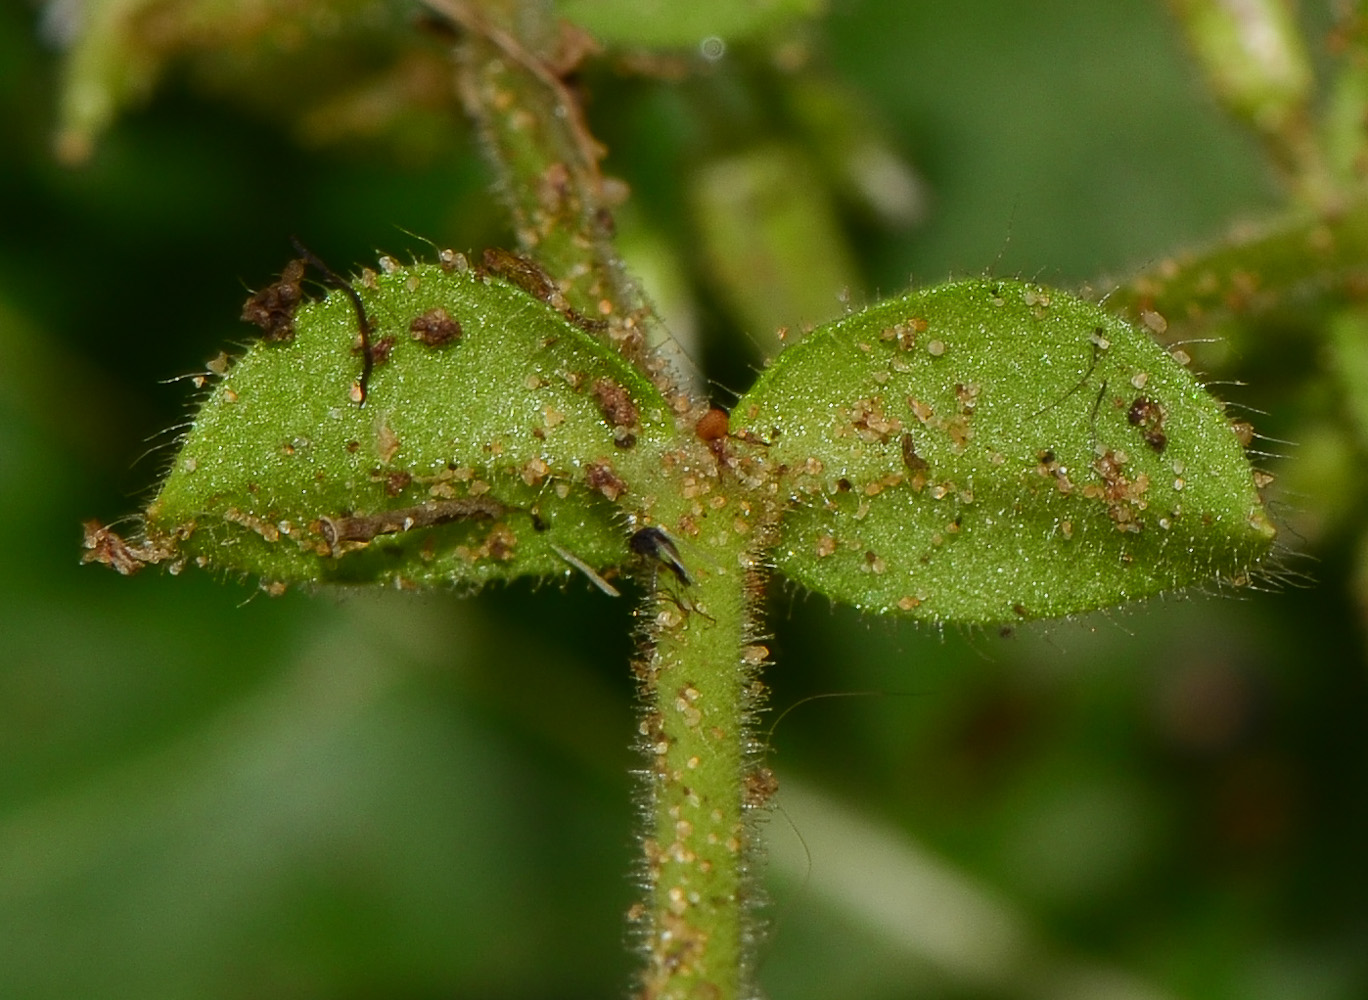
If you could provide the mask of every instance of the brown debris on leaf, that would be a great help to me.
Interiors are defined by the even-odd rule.
[[[1143,472],[1138,473],[1133,480],[1126,478],[1123,467],[1129,461],[1124,452],[1107,450],[1093,462],[1093,469],[1101,476],[1104,485],[1090,484],[1083,487],[1083,496],[1090,499],[1100,499],[1106,502],[1109,515],[1119,531],[1137,533],[1144,529],[1138,513],[1147,507],[1146,494],[1150,486],[1149,476]]]
[[[904,429],[901,419],[884,415],[882,400],[877,396],[856,400],[850,409],[851,427],[861,440],[868,442],[887,442],[892,436]]]
[[[593,386],[593,394],[605,419],[614,427],[627,428],[636,425],[639,419],[638,409],[627,390],[609,378],[603,377],[596,380]]]
[[[748,810],[764,808],[779,791],[779,780],[770,768],[762,766],[755,766],[746,773],[743,782],[743,807]]]
[[[621,496],[628,491],[627,485],[615,472],[611,464],[604,459],[586,464],[585,468],[586,480],[591,487],[599,491],[611,501],[615,501]]]
[[[1142,436],[1147,445],[1157,453],[1162,453],[1167,445],[1167,435],[1164,430],[1164,424],[1167,414],[1161,403],[1140,395],[1135,399],[1128,410],[1127,417],[1129,423],[1141,429]]]
[[[905,467],[914,473],[925,471],[928,467],[928,462],[916,453],[914,437],[909,433],[903,433],[901,440],[901,446],[902,460]]]
[[[604,377],[596,380],[593,386],[593,394],[605,419],[613,429],[615,445],[620,448],[632,448],[637,440],[635,432],[639,430],[639,410],[626,389],[611,379]]]
[[[306,261],[302,259],[294,259],[287,264],[279,281],[258,291],[245,301],[240,319],[257,325],[263,332],[263,339],[276,342],[287,342],[293,340],[295,333],[293,325],[294,314],[302,299],[301,283],[304,277]]]
[[[136,544],[131,544],[121,536],[97,521],[91,520],[83,523],[84,534],[82,564],[96,562],[109,566],[123,576],[133,575],[147,565],[163,562],[175,554],[169,546],[149,540]]]
[[[463,332],[459,321],[452,318],[444,308],[436,307],[412,319],[409,325],[409,331],[413,338],[428,347],[437,348],[459,340]]]
[[[373,365],[378,366],[387,363],[397,340],[394,336],[386,336],[373,343],[370,348]],[[358,353],[365,348],[362,344],[355,349],[353,353]]]
[[[504,504],[489,498],[472,497],[441,501],[435,501],[415,506],[365,515],[322,516],[317,519],[316,531],[323,537],[334,557],[349,550],[347,543],[369,543],[379,536],[401,533],[467,519],[491,519],[499,517],[509,509]]]
[[[383,477],[384,487],[386,494],[391,497],[399,497],[411,484],[414,478],[410,472],[400,470],[390,472]]]

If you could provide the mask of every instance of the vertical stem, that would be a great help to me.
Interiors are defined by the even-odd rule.
[[[752,723],[763,692],[756,671],[769,652],[757,643],[752,614],[763,581],[754,538],[760,531],[745,500],[724,497],[716,479],[716,490],[670,525],[691,580],[687,585],[664,568],[656,573],[656,588],[646,603],[648,650],[638,669],[644,705],[640,734],[647,761],[647,830],[643,845],[646,900],[633,909],[646,951],[637,1000],[740,1000],[753,995],[751,972],[759,889],[754,875],[757,833],[749,812],[766,798],[771,778],[758,765]]]
[[[686,431],[679,448],[658,467],[631,477],[638,523],[665,531],[678,550],[654,564],[654,585],[645,605],[644,650],[637,669],[643,703],[639,740],[647,759],[642,874],[647,897],[632,910],[644,952],[637,1000],[743,1000],[754,995],[751,980],[759,890],[754,874],[757,840],[753,811],[772,791],[772,777],[758,765],[752,722],[763,690],[755,674],[769,652],[757,643],[753,615],[761,590],[761,546],[776,518],[772,498],[743,488],[722,458]],[[589,133],[577,101],[562,79],[582,52],[575,34],[554,22],[548,0],[427,0],[428,5],[463,27],[459,77],[463,97],[483,136],[522,249],[554,275],[569,307],[591,319],[607,319],[609,339],[660,383],[669,381],[660,364],[646,355],[642,327],[647,315],[612,246],[611,190],[598,169],[602,150]]]
[[[594,44],[588,37],[557,21],[548,0],[426,0],[433,9],[455,21],[466,32],[458,53],[460,93],[482,136],[521,251],[535,258],[559,282],[569,307],[592,319],[606,321],[609,338],[631,359],[642,359],[645,312],[640,294],[622,266],[612,242],[615,189],[601,174],[598,163],[604,151],[588,130],[578,99],[563,79]]]
[[[1278,169],[1294,193],[1310,207],[1324,207],[1333,201],[1335,187],[1324,154],[1313,108],[1315,81],[1310,54],[1292,0],[1169,0],[1196,60],[1215,96],[1233,116],[1250,126],[1263,141],[1274,166]]]

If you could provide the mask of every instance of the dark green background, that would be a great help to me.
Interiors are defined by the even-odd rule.
[[[155,479],[191,397],[189,383],[166,383],[249,334],[235,319],[245,293],[279,270],[295,232],[339,269],[386,252],[423,252],[404,229],[462,249],[504,240],[468,137],[459,131],[398,157],[375,145],[304,149],[283,128],[172,73],[152,104],[125,117],[82,168],[59,168],[50,157],[57,56],[36,39],[34,10],[7,3],[0,25],[0,566],[0,996],[28,998],[584,998],[622,995],[632,962],[622,946],[633,856],[631,604],[582,587],[514,588],[473,598],[291,593],[277,600],[200,572],[128,579],[78,563],[81,520],[133,511]],[[1054,972],[1098,969],[1134,990],[1084,988],[1077,996],[1337,1000],[1368,996],[1368,706],[1359,612],[1350,594],[1358,465],[1322,480],[1314,456],[1280,465],[1303,489],[1284,513],[1312,584],[1228,600],[1195,595],[1003,636],[872,622],[776,586],[772,718],[812,693],[875,693],[803,703],[773,730],[771,759],[782,785],[815,791],[879,828],[901,864],[928,853],[1030,934],[1020,970],[984,980],[935,960],[872,894],[840,906],[803,867],[805,823],[816,846],[823,820],[774,813],[776,930],[763,949],[762,981],[776,999],[1065,996],[1041,985]],[[833,71],[862,90],[930,187],[930,215],[915,231],[891,233],[848,220],[871,289],[990,270],[1069,285],[1122,273],[1274,210],[1279,197],[1254,144],[1206,98],[1158,2],[836,2],[820,30]],[[710,137],[667,87],[602,76],[590,114],[643,211],[683,248],[689,240],[676,174]],[[1218,375],[1251,383],[1225,390],[1279,437],[1310,437],[1337,414],[1311,335],[1294,328],[1236,342]],[[733,389],[748,377],[716,312],[705,308],[710,369]]]

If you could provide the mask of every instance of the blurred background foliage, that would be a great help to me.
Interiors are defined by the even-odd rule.
[[[623,946],[623,913],[633,898],[631,606],[585,587],[504,589],[461,602],[445,595],[257,593],[251,582],[144,574],[131,581],[78,565],[81,520],[136,510],[194,399],[185,375],[249,334],[236,320],[244,295],[279,272],[295,233],[340,270],[392,255],[509,244],[488,178],[451,94],[447,30],[409,3],[154,3],[129,37],[118,20],[140,4],[56,2],[0,6],[0,93],[7,136],[0,164],[0,585],[0,996],[34,998],[581,998],[621,995],[633,963]],[[1225,329],[1195,359],[1277,444],[1284,530],[1308,583],[1230,599],[1196,595],[1000,635],[876,623],[775,586],[770,753],[782,790],[769,824],[774,925],[760,979],[775,998],[1115,997],[1345,1000],[1368,995],[1368,702],[1357,569],[1364,455],[1340,381],[1364,329],[1342,319],[1331,342],[1317,316],[1287,313]],[[591,122],[633,197],[619,219],[623,248],[720,403],[745,387],[782,326],[796,330],[911,282],[989,271],[1105,291],[1108,280],[1277,212],[1284,198],[1257,139],[1223,115],[1190,64],[1171,16],[1152,0],[919,3],[834,0],[817,21],[808,2],[757,5],[767,16],[670,51],[614,48],[581,69]],[[1307,30],[1320,59],[1330,13],[1308,3]]]

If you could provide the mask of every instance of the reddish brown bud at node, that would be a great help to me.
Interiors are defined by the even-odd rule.
[[[713,406],[699,420],[695,428],[696,437],[705,442],[713,442],[721,439],[728,434],[729,426],[729,417],[726,411]]]

